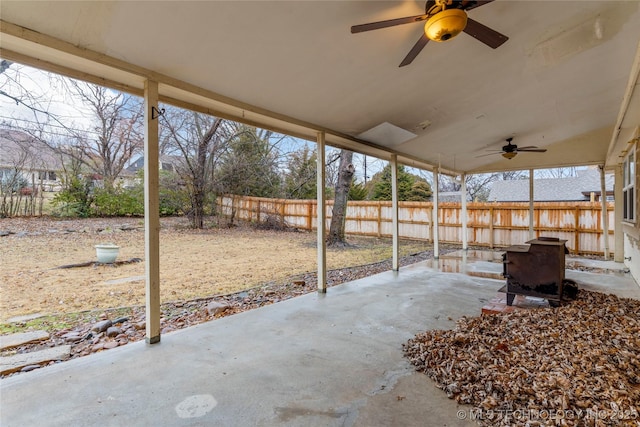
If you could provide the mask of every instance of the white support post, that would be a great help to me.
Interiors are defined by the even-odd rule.
[[[317,135],[317,226],[317,262],[318,266],[317,279],[318,293],[327,293],[326,245],[326,217],[325,188],[325,132],[318,132]]]
[[[160,228],[159,215],[159,136],[158,118],[152,110],[158,109],[158,82],[147,80],[144,87],[145,129],[144,152],[144,191],[145,221],[145,251],[146,295],[146,341],[148,345],[160,342],[160,289],[159,266],[159,232]]]
[[[535,239],[534,224],[534,170],[530,168],[529,173],[529,240]]]
[[[599,167],[600,171],[601,191],[602,226],[603,232],[604,257],[608,260],[610,255],[609,252],[609,235],[608,218],[606,189],[605,174],[604,165]]]
[[[390,163],[392,178],[391,177],[392,189],[392,271],[399,271],[399,234],[398,189],[397,154],[392,154],[390,158]]]
[[[622,230],[623,212],[623,173],[622,166],[618,165],[615,169],[614,190],[614,243],[614,261],[624,263],[624,239]]]
[[[439,237],[438,214],[438,203],[439,193],[438,189],[439,185],[439,169],[435,168],[433,172],[433,181],[434,185],[433,192],[433,209],[432,213],[433,233],[434,260],[439,258]]]
[[[466,178],[466,174],[462,174],[461,179],[462,179],[461,184],[461,231],[462,249],[466,251],[468,248],[467,225],[468,227],[467,197]]]

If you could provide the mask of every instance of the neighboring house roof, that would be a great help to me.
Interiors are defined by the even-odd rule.
[[[42,142],[24,132],[10,129],[0,129],[0,168],[6,168],[23,170],[42,171],[57,171],[62,169],[62,163],[60,157],[48,146]]]
[[[599,195],[601,190],[600,173],[598,169],[587,169],[583,170],[578,170],[576,177],[544,179],[534,179],[534,201],[589,201],[591,191]],[[509,202],[520,202],[529,201],[529,179],[522,180],[511,180],[497,181],[493,182],[489,196],[488,201]],[[614,178],[612,175],[605,175],[605,185],[607,194],[612,193]]]
[[[160,170],[164,170],[175,171],[178,166],[184,163],[182,157],[174,155],[170,155],[160,154],[159,156]],[[144,167],[144,157],[145,156],[141,155],[126,168],[127,171],[132,172],[136,172]]]

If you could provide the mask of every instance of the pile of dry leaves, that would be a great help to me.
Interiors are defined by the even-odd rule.
[[[581,291],[577,299],[566,306],[460,319],[454,330],[435,330],[419,334],[405,345],[405,354],[416,367],[435,381],[440,388],[459,403],[474,405],[476,418],[482,425],[539,425],[598,426],[603,425],[640,426],[640,301],[595,292]]]

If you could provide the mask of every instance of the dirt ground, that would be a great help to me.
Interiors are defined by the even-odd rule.
[[[0,238],[0,321],[4,322],[13,317],[36,313],[49,314],[65,313],[104,308],[111,308],[145,304],[145,264],[141,262],[115,266],[104,265],[61,269],[57,267],[96,260],[94,245],[101,243],[114,243],[120,246],[119,260],[144,257],[144,233],[142,220],[135,218],[60,220],[45,218],[0,219],[0,232],[11,232]],[[316,256],[315,233],[263,231],[247,226],[224,228],[213,227],[202,230],[190,230],[184,218],[162,219],[160,242],[161,301],[165,302],[226,294],[268,283],[282,281],[295,275],[316,270]],[[349,240],[356,248],[328,251],[328,270],[377,262],[392,256],[390,239],[354,238]],[[427,250],[429,246],[426,242],[402,242],[401,256]]]

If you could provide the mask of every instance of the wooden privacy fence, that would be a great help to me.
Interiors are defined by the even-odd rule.
[[[535,236],[549,236],[567,240],[566,245],[573,254],[604,254],[601,204],[588,202],[535,202],[534,207],[534,226]],[[467,241],[470,246],[504,247],[529,241],[529,203],[467,203]],[[316,200],[294,200],[231,196],[218,198],[218,204],[221,214],[243,220],[257,222],[275,221],[300,229],[310,231],[316,229]],[[392,237],[392,205],[390,201],[349,201],[347,209],[345,228],[347,234],[380,237]],[[402,238],[433,241],[433,204],[429,202],[399,202],[399,236]],[[461,203],[439,203],[438,216],[439,242],[462,244]],[[609,248],[613,253],[614,215],[614,203],[608,203],[607,210],[609,229]],[[331,218],[333,202],[328,199],[326,208],[327,228]]]

